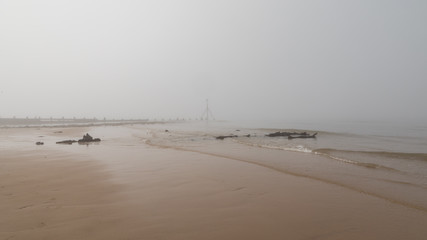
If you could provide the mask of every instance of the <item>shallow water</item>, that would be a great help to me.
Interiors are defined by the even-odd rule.
[[[373,134],[375,131],[375,125],[369,127],[373,129],[368,132],[366,126],[364,129],[365,134],[355,134],[355,126],[349,124],[348,131],[343,130],[342,126],[338,127],[344,132],[331,131],[327,131],[320,128],[316,130],[307,129],[283,128],[253,128],[239,127],[236,123],[220,122],[212,122],[208,123],[198,122],[193,123],[177,124],[168,127],[174,130],[173,134],[169,132],[157,132],[158,135],[163,137],[163,140],[178,144],[198,145],[197,141],[206,141],[213,140],[213,137],[223,135],[235,135],[241,137],[231,138],[234,142],[251,146],[272,149],[310,153],[326,156],[341,162],[375,168],[392,169],[410,174],[414,174],[427,177],[427,133],[425,137],[423,132],[412,133],[411,128],[407,128],[406,132],[404,127],[398,129],[400,135],[393,135],[392,131],[387,135],[385,129],[377,129],[376,132],[383,131],[383,135]],[[277,131],[298,132],[318,133],[317,137],[313,139],[293,139],[291,140],[286,137],[267,137],[266,135]],[[250,137],[243,137],[249,133]],[[153,128],[158,128],[156,124]]]
[[[409,206],[427,211],[427,160],[427,155],[424,148],[424,138],[411,136],[391,136],[363,135],[351,133],[339,133],[335,132],[287,129],[251,128],[243,128],[226,122],[206,123],[197,122],[190,124],[154,125],[142,127],[149,130],[140,138],[156,146],[170,147],[180,150],[188,150],[250,162],[265,167],[338,185]],[[318,132],[317,138],[311,139],[289,139],[285,137],[268,137],[264,135],[280,130],[292,132],[297,131]],[[288,152],[311,155],[315,158],[298,157],[296,154],[293,159],[282,158],[279,151]],[[236,135],[236,137],[219,140],[214,138],[221,135]],[[264,149],[263,154],[258,154],[257,149]],[[253,151],[253,155],[247,154]],[[250,137],[246,137],[249,133]]]

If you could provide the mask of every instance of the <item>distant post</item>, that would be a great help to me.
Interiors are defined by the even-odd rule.
[[[209,117],[210,115],[213,120],[215,120],[215,119],[209,107],[208,99],[206,99],[206,108],[203,114],[202,115],[201,119],[203,120],[204,118],[208,123],[209,119]]]

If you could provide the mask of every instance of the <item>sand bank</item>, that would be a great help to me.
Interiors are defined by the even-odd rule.
[[[126,127],[99,127],[92,129],[61,129],[62,133],[54,133],[55,129],[16,129],[0,134],[1,144],[11,139],[17,141],[1,148],[0,163],[0,239],[425,239],[427,232],[425,225],[427,218],[426,212],[390,202],[380,198],[311,178],[297,176],[256,164],[237,160],[218,154],[207,154],[195,151],[184,151],[174,148],[163,148],[146,144],[141,137],[144,131]],[[105,140],[99,145],[54,145],[57,139],[78,137],[88,131]],[[34,146],[34,140],[42,135],[46,146]],[[284,153],[280,156],[292,158],[293,154]],[[206,149],[215,153],[219,149]],[[275,156],[267,156],[262,153],[267,159]],[[303,158],[312,158],[310,154]]]

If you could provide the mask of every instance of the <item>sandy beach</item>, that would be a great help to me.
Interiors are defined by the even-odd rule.
[[[424,205],[382,194],[376,195],[373,187],[362,190],[350,182],[341,185],[317,173],[312,175],[312,169],[323,165],[315,164],[324,160],[319,156],[283,151],[268,150],[242,145],[237,146],[231,141],[182,147],[174,145],[161,144],[150,139],[154,134],[153,127],[135,126],[32,128],[0,129],[0,239],[206,239],[425,239],[427,235],[427,212]],[[57,145],[56,141],[81,138],[86,132],[102,139],[102,143],[85,145]],[[34,142],[42,140],[45,144],[37,147]],[[326,163],[324,174],[331,170]],[[342,171],[335,164],[333,171]]]

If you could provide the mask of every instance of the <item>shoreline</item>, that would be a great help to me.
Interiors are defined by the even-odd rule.
[[[413,203],[388,197],[383,195],[354,186],[344,183],[337,182],[323,177],[305,174],[295,170],[288,170],[283,167],[279,166],[273,166],[269,164],[265,164],[261,162],[254,160],[246,160],[240,157],[235,157],[228,155],[223,155],[216,153],[213,151],[207,152],[196,150],[181,148],[172,147],[160,146],[154,144],[146,143],[155,147],[162,147],[162,148],[195,153],[221,158],[225,158],[231,160],[241,162],[248,164],[252,164],[260,167],[265,168],[285,174],[297,177],[319,181],[326,184],[334,185],[340,187],[376,198],[381,199],[388,202],[424,212],[427,213],[427,206],[413,204]],[[292,154],[294,158],[301,159],[299,155],[294,155],[290,152],[288,152],[287,156]],[[302,152],[296,152],[296,154],[305,154]],[[326,158],[328,157],[322,156],[318,156],[322,158]],[[402,184],[408,184],[403,182],[402,182]],[[313,154],[311,153],[305,153],[308,154]]]
[[[6,197],[0,198],[0,205],[4,214],[0,218],[0,237],[7,239],[74,239],[78,238],[101,239],[240,239],[403,239],[424,239],[427,234],[424,224],[427,220],[426,212],[410,208],[363,193],[311,178],[298,176],[241,160],[251,161],[261,159],[270,165],[294,172],[293,166],[308,170],[316,165],[312,158],[322,161],[318,156],[283,151],[278,155],[273,151],[256,149],[242,146],[238,148],[230,141],[191,147],[187,150],[150,145],[143,137],[150,132],[144,126],[132,127],[127,126],[115,127],[63,128],[60,136],[46,128],[30,132],[26,129],[11,129],[7,135],[11,132],[31,140],[19,143],[17,147],[2,150],[0,174],[0,194]],[[46,145],[39,148],[30,142],[42,133],[51,142],[58,138],[80,136],[88,131],[96,137],[101,136],[106,140],[97,145],[79,146]],[[0,139],[4,140],[6,136],[0,133]],[[282,165],[284,160],[288,161],[289,165]],[[230,156],[239,159],[231,161]]]

